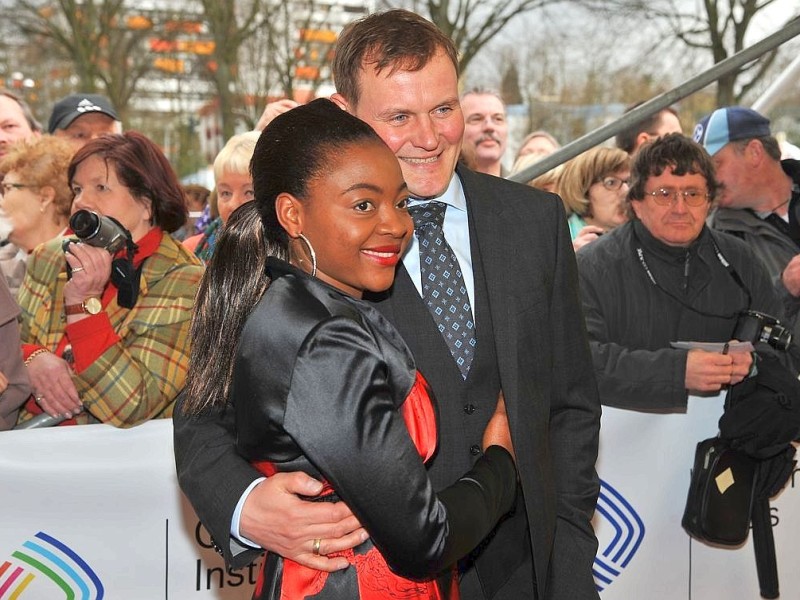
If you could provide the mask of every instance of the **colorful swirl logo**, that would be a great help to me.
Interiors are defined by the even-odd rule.
[[[602,591],[606,588],[619,576],[638,550],[645,535],[645,525],[631,504],[615,489],[606,482],[601,479],[600,484],[600,492],[596,509],[596,518],[600,518],[609,524],[613,533],[603,548],[603,540],[594,561],[593,573],[597,590]]]
[[[37,532],[32,540],[25,541],[19,550],[13,552],[10,559],[0,564],[0,600],[16,600],[23,597],[25,591],[39,578],[46,578],[62,591],[66,600],[101,600],[104,596],[104,588],[98,576],[78,554],[61,541],[43,532]]]

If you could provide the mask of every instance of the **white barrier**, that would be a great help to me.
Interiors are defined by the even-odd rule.
[[[691,539],[680,526],[697,442],[716,435],[718,418],[722,413],[723,397],[711,398],[690,397],[687,414],[652,414],[604,407],[601,424],[600,451],[597,467],[602,483],[594,524],[599,542],[599,550],[595,565],[595,578],[603,600],[629,600],[633,598],[715,600],[754,600],[760,597],[751,536],[742,547],[733,549],[708,546]],[[800,473],[796,470],[790,483],[771,504],[779,572],[781,599],[800,599],[800,572],[797,568],[800,542]]]
[[[0,509],[3,515],[0,530],[0,600],[52,600],[60,598],[127,600],[241,599],[249,598],[259,569],[255,567],[227,573],[221,558],[210,547],[209,537],[178,488],[174,465],[171,420],[157,420],[126,430],[104,425],[93,425],[0,433]]]
[[[127,430],[98,425],[0,433],[0,600],[51,600],[60,598],[129,600],[240,599],[249,598],[259,567],[228,572],[210,546],[209,537],[178,488],[174,468],[171,421],[158,420]],[[759,598],[754,559],[750,542],[738,549],[711,548],[690,540],[680,526],[696,441],[714,435],[722,399],[691,399],[687,415],[655,415],[605,408],[602,419],[601,450],[598,468],[603,484],[595,522],[600,548],[595,571],[603,600],[653,599],[747,600]],[[800,530],[800,475],[797,471],[791,484],[772,505],[782,599],[800,599],[800,572],[796,569]]]

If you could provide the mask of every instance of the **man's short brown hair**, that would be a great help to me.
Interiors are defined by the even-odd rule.
[[[651,136],[656,135],[655,131],[661,124],[663,118],[666,113],[670,113],[677,118],[679,117],[677,110],[672,107],[666,107],[629,126],[615,137],[616,146],[631,155],[635,149],[638,136],[643,132]],[[642,105],[645,101],[639,101],[626,108],[625,114]]]
[[[373,65],[378,73],[388,68],[391,73],[399,69],[418,71],[425,67],[439,51],[443,51],[451,61],[458,75],[458,53],[451,39],[431,22],[412,12],[400,8],[367,16],[346,26],[337,40],[332,67],[334,82],[338,92],[355,107],[360,99],[359,76],[366,65]]]

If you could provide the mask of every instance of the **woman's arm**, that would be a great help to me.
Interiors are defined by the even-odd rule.
[[[385,364],[377,352],[374,339],[352,319],[341,318],[327,321],[312,333],[301,348],[294,365],[283,425],[307,457],[322,473],[352,510],[392,568],[401,575],[418,579],[435,574],[472,550],[491,530],[512,505],[516,495],[516,474],[513,460],[507,451],[496,446],[490,448],[469,473],[438,495],[434,490],[422,461],[393,400]],[[262,389],[263,368],[253,365],[249,372],[236,374],[246,376],[251,390]]]
[[[127,321],[125,333],[106,348],[102,353],[83,368],[76,367],[75,383],[85,408],[98,420],[118,426],[131,426],[160,415],[170,416],[172,403],[184,384],[188,367],[190,322],[196,288],[203,270],[195,265],[187,265],[169,273],[145,294],[140,296]],[[78,330],[70,328],[68,335],[73,346],[81,344],[86,336],[96,335],[85,328]]]

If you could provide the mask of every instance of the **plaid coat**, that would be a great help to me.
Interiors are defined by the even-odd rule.
[[[175,398],[184,385],[189,361],[189,331],[195,295],[203,270],[198,260],[165,233],[155,253],[144,261],[138,300],[132,309],[120,308],[115,297],[105,309],[113,329],[120,339],[87,368],[72,377],[86,410],[76,417],[77,424],[104,422],[123,427],[132,426],[155,417],[171,417]],[[22,311],[22,344],[34,344],[55,351],[64,335],[66,322],[64,313],[63,288],[67,281],[60,237],[37,248],[31,256],[18,298]],[[31,414],[22,409],[19,420],[26,420]]]

